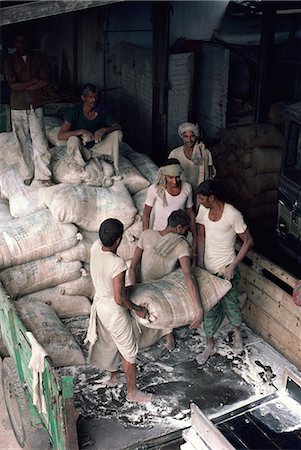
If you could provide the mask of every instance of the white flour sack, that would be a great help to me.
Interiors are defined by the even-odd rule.
[[[15,219],[1,226],[0,237],[0,270],[9,267],[53,255],[55,253],[75,246],[78,240],[79,235],[75,226],[71,224],[60,224],[55,221],[50,211],[43,210],[19,219]]]
[[[16,301],[15,304],[16,308],[26,328],[33,333],[37,340],[47,353],[55,367],[59,367],[73,365],[81,365],[85,364],[85,358],[83,353],[76,341],[67,328],[63,324],[57,316],[53,308],[46,304],[39,302],[33,302],[23,303],[19,305]]]
[[[10,213],[9,207],[9,203],[7,199],[1,198],[0,199],[0,229],[2,229],[9,221],[13,220],[13,218]]]
[[[1,197],[8,199],[9,201],[10,214],[16,218],[24,217],[30,214],[46,208],[39,202],[38,190],[39,192],[39,186],[33,181],[30,186],[26,186],[23,182],[18,166],[12,166],[7,168],[1,173],[0,180],[0,185]]]
[[[119,169],[123,179],[124,183],[132,195],[148,187],[150,183],[140,172],[126,157],[120,156],[119,163]]]
[[[69,318],[88,315],[90,315],[91,303],[87,297],[79,295],[65,295],[59,294],[55,288],[50,288],[38,292],[21,297],[17,302],[18,306],[20,306],[25,303],[32,302],[40,302],[45,303],[53,308],[58,316],[58,317],[63,318]]]
[[[107,188],[103,187],[81,186],[59,185],[43,189],[41,193],[41,199],[51,211],[54,217],[58,222],[69,223],[74,223],[85,230],[97,232],[101,223],[108,218],[115,218],[120,220],[127,229],[133,222],[137,212],[130,194],[122,181],[115,181],[113,186]]]
[[[180,268],[161,279],[150,283],[138,284],[130,288],[130,297],[132,302],[138,305],[147,307],[149,314],[149,320],[138,318],[139,322],[145,326],[151,328],[174,328],[187,325],[191,323],[194,315],[193,304],[185,284],[184,276]],[[202,269],[194,267],[193,272],[199,288],[203,308],[206,312],[213,308],[224,295],[230,290],[232,286],[230,282],[213,275]]]
[[[142,232],[142,219],[138,214],[133,224],[124,231],[122,239],[117,251],[118,256],[119,256],[125,260],[128,260],[132,258],[134,253],[140,236]]]
[[[14,297],[28,294],[52,287],[64,282],[74,280],[81,276],[82,263],[79,261],[67,262],[57,261],[56,256],[50,256],[48,257],[33,261],[6,269],[0,272],[0,280],[10,296]]]
[[[122,142],[120,146],[120,150],[121,154],[127,158],[151,184],[155,182],[158,169],[158,167],[152,160],[149,156],[143,153],[137,152],[132,149],[126,142]]]

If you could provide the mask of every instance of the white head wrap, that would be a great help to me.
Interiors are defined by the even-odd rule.
[[[162,201],[164,206],[167,206],[166,195],[165,196],[166,182],[166,175],[173,176],[180,176],[183,171],[183,169],[180,163],[176,164],[175,163],[171,161],[171,163],[167,165],[160,167],[157,173],[156,182],[156,190],[159,197]]]
[[[178,136],[182,138],[183,133],[187,131],[192,131],[195,135],[197,137],[201,136],[200,135],[198,124],[188,123],[190,122],[183,122],[178,128]]]

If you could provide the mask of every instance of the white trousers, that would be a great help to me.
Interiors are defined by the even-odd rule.
[[[67,155],[75,160],[76,163],[83,167],[85,166],[87,161],[91,158],[95,158],[99,156],[104,155],[108,156],[113,161],[116,175],[120,174],[119,173],[119,145],[122,140],[123,135],[120,130],[116,130],[104,136],[104,137],[101,141],[97,143],[89,150],[84,147],[80,138],[76,136],[72,136],[68,138],[67,145]]]
[[[20,166],[20,170],[23,180],[26,180],[34,178],[37,180],[49,180],[51,177],[51,172],[49,169],[49,165],[51,157],[48,147],[48,143],[46,138],[43,112],[43,108],[36,108],[38,109],[22,110],[11,110],[12,127],[16,140],[19,145],[21,157]]]

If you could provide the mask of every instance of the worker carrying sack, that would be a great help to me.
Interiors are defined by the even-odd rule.
[[[139,322],[146,327],[158,329],[163,328],[174,328],[184,326],[189,324],[193,321],[194,313],[193,302],[188,292],[185,282],[183,273],[181,267],[161,279],[149,283],[137,284],[130,287],[130,297],[132,302],[140,306],[146,307],[150,315],[146,318],[138,318]],[[232,286],[230,281],[215,276],[204,270],[194,266],[192,270],[200,292],[201,301],[204,312],[208,312],[211,309],[225,296]]]

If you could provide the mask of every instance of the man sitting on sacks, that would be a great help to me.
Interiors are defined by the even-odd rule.
[[[205,180],[214,178],[216,174],[216,170],[213,164],[211,152],[207,149],[202,141],[198,142],[200,134],[198,125],[188,122],[183,122],[178,128],[178,136],[182,139],[183,145],[172,150],[169,155],[169,158],[178,158],[183,169],[181,176],[181,180],[188,182],[192,185],[194,191],[194,195],[196,195],[196,190],[198,185]]]
[[[199,327],[202,316],[202,310],[199,292],[197,285],[191,270],[191,248],[185,237],[190,226],[190,219],[187,213],[180,209],[173,212],[169,215],[166,228],[162,231],[152,230],[145,230],[141,234],[129,268],[129,279],[131,284],[135,284],[138,280],[143,283],[159,279],[172,272],[180,264],[183,272],[187,289],[193,301],[195,312],[193,321],[190,325],[190,329]],[[174,349],[174,337],[171,329],[166,336],[166,345],[169,350]],[[138,277],[138,267],[140,272]]]
[[[129,402],[147,403],[152,400],[152,395],[144,393],[137,389],[136,382],[136,368],[135,361],[139,348],[148,347],[164,335],[164,330],[153,330],[142,326],[138,326],[136,321],[130,315],[131,310],[138,316],[144,318],[147,314],[146,308],[134,304],[128,297],[125,286],[125,274],[127,267],[123,259],[118,256],[116,252],[121,241],[124,229],[122,223],[116,219],[107,219],[101,225],[99,231],[99,240],[95,241],[91,248],[91,257],[90,261],[91,275],[95,290],[95,295],[91,309],[89,326],[85,343],[90,343],[89,356],[89,362],[100,368],[110,372],[110,378],[106,385],[112,387],[118,385],[119,379],[118,371],[120,356],[123,364],[128,390],[126,398]]]
[[[119,145],[122,140],[122,136],[121,126],[105,108],[102,104],[97,103],[97,94],[96,87],[92,84],[88,84],[83,87],[81,98],[83,103],[77,105],[72,108],[65,114],[64,121],[58,133],[58,139],[63,140],[67,140],[67,156],[73,158],[76,163],[83,167],[89,159],[104,155],[108,156],[114,161],[115,174],[119,175]]]
[[[166,228],[169,215],[174,211],[180,209],[185,210],[190,219],[190,228],[193,239],[193,257],[196,263],[197,253],[196,230],[192,188],[189,183],[181,181],[180,177],[183,171],[179,161],[173,157],[164,162],[158,171],[156,182],[148,188],[145,203],[142,222],[143,230],[150,228],[150,215],[154,207],[154,222],[152,228],[157,231],[161,231]]]

